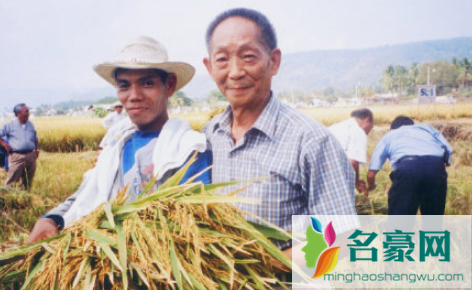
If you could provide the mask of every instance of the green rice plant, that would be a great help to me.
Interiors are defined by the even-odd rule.
[[[280,229],[270,226],[259,226],[245,221],[240,211],[230,203],[238,201],[253,202],[235,197],[233,193],[223,196],[215,194],[219,188],[230,184],[216,184],[186,183],[178,186],[188,164],[156,191],[142,196],[126,205],[126,188],[113,200],[102,205],[87,216],[72,224],[56,237],[30,245],[10,249],[0,255],[0,286],[26,289],[218,289],[269,289],[279,283],[274,273],[282,266],[291,269],[291,261],[267,237],[289,240],[289,235]]]

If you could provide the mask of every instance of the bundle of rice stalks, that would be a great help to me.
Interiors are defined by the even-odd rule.
[[[244,220],[237,208],[228,202],[243,201],[232,194],[224,196],[214,195],[215,190],[226,184],[203,185],[199,183],[189,183],[178,185],[186,169],[185,167],[155,192],[143,196],[127,205],[124,191],[114,200],[99,207],[92,213],[71,225],[58,236],[44,241],[10,250],[0,255],[0,284],[6,287],[29,289],[240,289],[267,289],[277,285],[275,259],[290,268],[292,263],[267,238],[276,238],[286,240],[290,238],[286,233],[272,227],[257,226]],[[151,187],[152,181],[144,191]]]

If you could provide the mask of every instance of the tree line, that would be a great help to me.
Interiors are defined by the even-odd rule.
[[[453,58],[450,62],[442,60],[420,64],[413,63],[409,66],[397,65],[389,65],[383,72],[381,77],[382,91],[385,93],[392,93],[404,96],[415,94],[416,85],[423,85],[427,84],[428,68],[430,76],[430,84],[436,85],[436,95],[443,95],[452,93],[467,97],[471,95],[472,77],[472,66],[471,61],[466,56],[462,59]]]

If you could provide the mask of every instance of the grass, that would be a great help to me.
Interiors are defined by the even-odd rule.
[[[0,240],[3,241],[20,233],[26,233],[30,231],[36,220],[48,211],[56,206],[75,191],[82,181],[83,174],[89,169],[93,167],[93,161],[97,154],[93,151],[79,153],[51,153],[41,152],[38,160],[37,169],[33,186],[30,193],[19,190],[11,190],[0,187],[0,203],[2,210],[2,214],[0,217]],[[4,170],[0,170],[0,181],[2,185],[6,178],[6,174]]]

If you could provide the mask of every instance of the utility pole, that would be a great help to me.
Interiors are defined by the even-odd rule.
[[[428,67],[427,70],[427,85],[430,85],[430,67]]]

